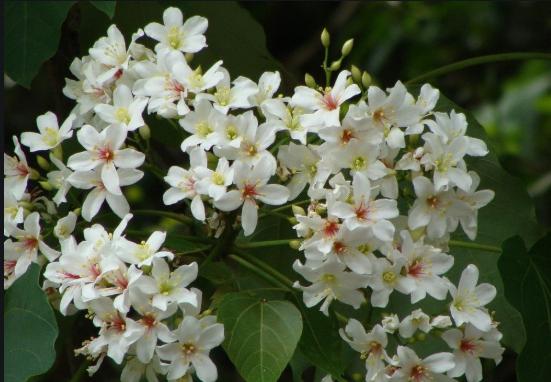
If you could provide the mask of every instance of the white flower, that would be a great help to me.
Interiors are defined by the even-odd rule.
[[[465,202],[471,208],[468,214],[459,217],[459,221],[464,231],[471,240],[475,240],[477,232],[478,222],[478,210],[492,201],[495,195],[495,192],[491,190],[482,190],[476,191],[480,183],[480,178],[477,173],[473,171],[469,171],[468,173],[472,180],[471,186],[469,190],[465,191],[458,189],[457,192],[457,198]]]
[[[241,221],[244,233],[247,236],[253,233],[257,225],[258,213],[258,209],[257,200],[270,205],[279,205],[285,203],[289,197],[289,190],[284,186],[276,184],[267,184],[272,173],[272,168],[271,163],[267,158],[263,158],[253,167],[241,162],[234,164],[234,182],[239,189],[229,191],[214,202],[215,207],[223,211],[232,211],[243,205],[242,216]]]
[[[69,238],[74,230],[77,220],[77,216],[74,212],[70,211],[68,215],[58,220],[54,228],[54,234],[59,240],[63,240]]]
[[[31,262],[36,262],[39,250],[49,261],[53,261],[59,256],[59,252],[54,250],[43,241],[40,235],[40,226],[39,224],[40,216],[38,212],[33,212],[26,217],[23,224],[23,229],[14,226],[11,233],[16,240],[15,242],[8,238],[4,243],[4,253],[6,258],[4,260],[4,272],[13,270],[16,279],[26,272]]]
[[[448,287],[446,281],[438,276],[447,272],[453,266],[454,260],[453,256],[448,255],[444,253],[438,248],[423,243],[422,239],[414,242],[409,232],[405,230],[400,233],[402,238],[401,249],[401,253],[407,261],[406,266],[406,276],[414,281],[415,287],[411,293],[411,299],[412,305],[425,298],[427,293],[438,300],[443,300],[446,296]]]
[[[191,135],[184,140],[181,145],[181,150],[185,152],[190,148],[193,148],[199,145],[203,150],[210,150],[213,145],[217,143],[215,131],[216,127],[222,120],[224,116],[221,112],[214,108],[208,100],[201,100],[196,102],[194,111],[189,112],[186,116],[179,121],[180,125]]]
[[[422,176],[418,176],[412,181],[417,198],[409,212],[408,219],[409,228],[414,230],[423,227],[427,227],[427,234],[429,238],[434,239],[443,237],[449,231],[450,227],[449,218],[457,218],[465,215],[469,213],[469,208],[467,204],[457,198],[453,191],[437,191],[429,179]]]
[[[393,263],[389,262],[386,258],[375,258],[372,254],[373,273],[367,276],[368,284],[372,289],[371,304],[375,307],[386,307],[391,293],[395,289],[405,294],[409,294],[415,287],[412,280],[403,276],[401,271],[404,267],[404,258],[399,258]]]
[[[163,369],[167,366],[160,363],[158,356],[154,355],[151,362],[143,363],[136,357],[131,358],[126,361],[120,377],[121,382],[140,382],[144,376],[147,382],[158,382],[157,373],[162,374],[167,374]]]
[[[202,93],[197,95],[197,101],[204,99],[206,99],[213,102],[213,107],[226,115],[230,109],[249,108],[253,106],[249,100],[249,98],[258,92],[257,85],[251,80],[245,77],[240,76],[233,81],[233,87],[231,85],[229,72],[224,68],[220,68],[219,72],[223,73],[223,78],[216,84],[216,88],[214,94]]]
[[[442,334],[442,338],[454,351],[453,353],[454,357],[455,367],[447,373],[451,377],[459,377],[464,374],[468,382],[477,382],[482,381],[483,374],[480,358],[486,358],[493,359],[496,364],[500,363],[505,349],[499,345],[500,335],[497,339],[489,333],[481,331],[472,325],[467,324],[463,330],[455,329],[450,329]],[[497,332],[496,328],[492,328],[492,331]]]
[[[185,287],[195,280],[197,276],[198,268],[197,263],[194,262],[188,265],[183,265],[171,272],[167,263],[161,258],[153,258],[151,276],[144,275],[137,280],[135,286],[144,293],[151,296],[151,305],[163,311],[167,309],[169,304],[173,302],[179,303],[188,302],[192,304],[197,304],[197,296]]]
[[[399,333],[401,337],[407,338],[411,337],[417,330],[420,330],[427,334],[431,329],[430,321],[430,317],[426,314],[420,309],[416,309],[409,315],[404,318],[401,322],[399,326]]]
[[[178,379],[186,374],[192,365],[197,375],[198,379],[204,382],[213,382],[217,379],[218,375],[216,367],[209,357],[209,353],[211,349],[221,344],[224,339],[224,328],[222,324],[214,324],[203,327],[199,319],[186,315],[178,327],[173,333],[176,337],[178,342],[165,345],[158,347],[157,352],[161,359],[170,361],[167,377],[170,380]]]
[[[286,104],[283,99],[279,98],[269,99],[262,102],[261,109],[266,119],[266,124],[272,127],[275,132],[282,131],[288,131],[292,138],[298,140],[304,145],[306,144],[306,139],[308,130],[301,124],[300,120],[303,110],[297,107],[293,108]]]
[[[310,188],[323,185],[326,181],[330,174],[330,169],[321,162],[321,156],[314,150],[308,146],[300,145],[291,142],[289,145],[280,146],[277,157],[281,164],[289,170],[292,175],[291,181],[287,185],[290,192],[289,200],[295,199],[303,190],[306,185],[310,183]]]
[[[100,104],[95,106],[94,110],[101,119],[110,124],[114,124],[120,126],[128,131],[133,131],[145,124],[142,114],[148,102],[146,98],[142,98],[138,97],[134,98],[129,88],[125,85],[122,84],[117,86],[113,93],[113,105],[107,104]]]
[[[123,193],[115,194],[109,191],[103,181],[102,173],[98,170],[92,170],[90,171],[77,171],[70,175],[67,181],[75,187],[82,189],[92,189],[88,194],[82,206],[82,217],[89,222],[99,211],[105,200],[114,213],[123,218],[129,211],[129,205]],[[124,186],[133,184],[140,180],[143,176],[143,172],[135,169],[119,169],[115,171],[119,186]]]
[[[400,322],[398,317],[397,314],[395,314],[385,315],[381,322],[382,326],[385,331],[386,332],[392,334],[399,328]]]
[[[375,236],[383,241],[391,241],[394,234],[394,225],[388,220],[397,217],[399,213],[396,201],[389,199],[382,199],[374,200],[371,196],[371,186],[368,178],[363,174],[359,172],[354,174],[353,183],[353,204],[337,201],[327,206],[331,214],[344,219],[344,223],[349,229],[353,230],[359,227],[363,227],[370,228]]]
[[[99,167],[97,171],[101,173],[101,180],[106,189],[111,193],[117,195],[122,195],[120,188],[121,182],[116,167],[124,169],[133,169],[140,166],[145,161],[145,154],[130,148],[121,149],[127,135],[127,131],[118,126],[112,125],[100,132],[90,125],[85,125],[78,131],[77,136],[79,142],[87,151],[74,154],[68,160],[68,166],[74,170],[79,171],[88,171],[93,169]]]
[[[207,167],[207,161],[206,154],[199,146],[191,151],[190,156],[190,170],[186,170],[177,166],[171,166],[167,175],[164,179],[171,187],[163,195],[163,200],[164,204],[169,205],[176,203],[185,198],[191,199],[191,212],[196,219],[203,221],[205,218],[205,210],[201,195],[196,189],[196,185],[199,179],[193,168]]]
[[[312,129],[312,131],[316,131],[323,127],[330,126],[340,126],[339,114],[341,105],[349,99],[361,93],[360,88],[355,84],[347,85],[347,80],[350,74],[348,70],[344,70],[339,73],[333,88],[327,88],[322,92],[313,89],[305,86],[299,86],[295,88],[295,92],[291,100],[291,105],[295,107],[299,107],[305,110],[305,114],[301,118],[301,123],[305,126]]]
[[[159,42],[154,48],[158,52],[164,49],[177,50],[186,53],[195,53],[207,46],[204,34],[208,27],[208,21],[205,17],[195,16],[191,17],[184,22],[182,13],[179,8],[169,7],[163,12],[163,19],[164,25],[155,22],[148,24],[145,28],[145,33],[150,37]]]
[[[430,324],[432,328],[439,328],[441,329],[446,328],[452,326],[452,322],[450,317],[446,315],[438,315],[440,316],[433,317]]]
[[[8,191],[8,193],[5,188],[3,195],[4,211],[4,236],[10,236],[13,231],[13,228],[24,221],[24,212],[23,207],[20,206],[13,193]],[[5,183],[3,187],[6,187]]]
[[[399,368],[394,373],[391,378],[391,381],[396,382],[452,382],[453,380],[442,374],[454,368],[453,354],[447,352],[435,353],[421,360],[412,349],[404,346],[398,346],[397,351]]]
[[[359,289],[366,287],[367,283],[365,276],[345,271],[346,266],[340,262],[330,259],[325,262],[315,269],[307,265],[303,265],[298,259],[293,264],[293,269],[312,284],[308,286],[302,286],[297,280],[294,284],[294,287],[303,290],[303,300],[306,306],[310,308],[323,301],[320,311],[327,316],[329,306],[333,300],[337,300],[352,306],[357,310],[366,299]]]
[[[342,226],[337,234],[333,243],[332,253],[353,272],[359,274],[370,274],[372,269],[371,259],[363,252],[359,249],[364,249],[363,247],[369,240],[370,235],[365,228],[359,228],[352,230]]]
[[[72,137],[73,133],[71,129],[76,116],[72,114],[64,121],[61,127],[59,127],[57,118],[55,114],[51,112],[48,112],[36,118],[36,121],[39,133],[31,132],[23,132],[21,135],[21,143],[24,145],[29,147],[31,152],[43,150],[49,150],[58,146],[62,141]]]
[[[263,72],[259,79],[258,84],[258,92],[253,94],[249,97],[251,104],[255,106],[260,106],[266,101],[271,99],[279,88],[281,81],[281,77],[279,71],[273,72]]]
[[[196,185],[198,192],[209,196],[216,200],[223,196],[226,192],[227,187],[233,183],[233,177],[234,171],[226,158],[219,158],[217,165],[216,170],[211,170],[206,167],[199,166],[194,168],[194,170],[200,180],[198,181]]]
[[[359,321],[350,318],[344,330],[340,328],[339,333],[342,339],[346,341],[354,350],[362,354],[362,358],[366,358],[367,375],[365,381],[384,381],[386,376],[385,373],[385,365],[383,360],[388,359],[385,349],[388,343],[387,335],[381,325],[375,325],[371,331],[367,333]]]
[[[14,148],[14,152],[17,156],[11,157],[4,153],[4,177],[5,175],[4,184],[5,190],[11,191],[17,200],[21,199],[26,189],[31,170],[27,163],[25,155],[16,136],[13,136]]]
[[[481,284],[477,286],[479,274],[478,268],[474,265],[470,263],[463,271],[459,283],[457,287],[451,283],[449,285],[449,290],[453,300],[450,306],[450,312],[457,326],[459,326],[465,323],[470,323],[480,330],[485,331],[490,331],[492,321],[488,311],[483,307],[495,298],[496,294],[496,289],[493,285],[486,283]]]
[[[387,175],[387,171],[386,167],[378,158],[380,151],[380,146],[370,145],[360,141],[354,140],[349,143],[346,150],[340,151],[332,151],[328,156],[327,161],[331,161],[335,165],[334,172],[336,172],[343,168],[349,168],[352,174],[359,173],[365,174],[369,179],[374,180],[379,179]]]
[[[185,60],[176,62],[172,69],[172,73],[175,79],[186,87],[188,91],[197,94],[214,87],[222,80],[224,75],[220,69],[222,64],[221,60],[213,64],[206,72],[202,73],[201,66],[194,70],[189,66]]]
[[[56,166],[58,170],[51,171],[47,173],[48,182],[54,187],[58,190],[52,200],[59,206],[61,204],[66,202],[66,195],[69,190],[71,186],[68,180],[70,176],[73,172],[67,167],[65,165],[61,160],[57,159],[54,155],[50,154],[50,159],[52,163]]]
[[[152,264],[153,259],[158,258],[165,257],[171,260],[175,257],[171,252],[165,251],[159,251],[166,238],[166,232],[154,231],[146,241],[142,241],[139,245],[123,238],[116,253],[119,258],[127,263],[137,265],[138,267],[149,266]]]
[[[120,313],[114,307],[111,299],[103,297],[90,302],[90,308],[95,315],[93,320],[95,325],[101,328],[99,334],[101,334],[88,345],[93,353],[96,348],[107,347],[107,355],[114,360],[117,364],[121,364],[126,353],[131,345],[137,341],[143,334],[144,329],[133,320]]]

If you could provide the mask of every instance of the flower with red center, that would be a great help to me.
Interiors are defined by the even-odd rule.
[[[329,90],[324,94],[323,98],[323,102],[327,110],[334,110],[338,108],[339,106],[338,102],[331,93],[329,88]]]
[[[256,189],[256,185],[246,183],[248,184],[245,184],[242,190],[242,195],[243,199],[248,199],[246,198],[253,199],[258,195],[258,193]]]
[[[468,353],[472,355],[474,355],[477,349],[477,344],[472,341],[466,339],[462,339],[460,342],[460,343],[459,347],[462,352]]]
[[[412,366],[410,373],[409,380],[411,381],[420,382],[424,380],[427,375],[427,368],[422,365],[417,365],[413,367]]]
[[[157,325],[157,318],[153,313],[149,312],[148,311],[140,320],[140,322],[150,330]]]
[[[338,232],[340,228],[340,226],[338,222],[333,220],[327,220],[324,225],[322,231],[323,231],[323,235],[327,237],[334,237]]]
[[[344,129],[341,134],[341,143],[346,144],[352,139],[355,138],[353,131],[350,129]]]
[[[424,266],[422,262],[418,260],[415,260],[407,269],[407,274],[412,277],[416,278],[420,277],[424,275]]]
[[[346,250],[346,246],[343,242],[337,241],[335,241],[333,245],[333,247],[334,251],[338,254],[341,254],[345,252]]]
[[[98,159],[101,160],[108,162],[113,160],[115,156],[113,151],[107,146],[98,149]]]

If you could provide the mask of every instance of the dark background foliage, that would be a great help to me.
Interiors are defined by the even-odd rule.
[[[355,45],[346,65],[353,64],[370,72],[375,83],[383,87],[392,86],[397,79],[405,81],[438,67],[470,57],[506,52],[525,51],[549,52],[551,40],[551,15],[549,3],[543,2],[386,2],[242,2],[241,6],[247,9],[264,29],[268,49],[281,64],[286,89],[290,89],[301,81],[304,72],[308,72],[320,81],[323,73],[320,67],[323,54],[319,40],[320,30],[326,25],[331,33],[333,54],[337,56],[343,42],[353,36]],[[505,62],[472,67],[431,79],[431,83],[459,105],[472,111],[486,130],[503,166],[512,174],[520,178],[535,200],[538,220],[547,229],[551,224],[551,62],[535,61]],[[65,77],[70,77],[68,67],[73,58],[85,54],[95,37],[85,35],[91,19],[105,30],[111,20],[87,3],[80,2],[72,7],[62,29],[61,38],[56,54],[42,66],[30,89],[11,85],[8,79],[4,88],[4,138],[9,146],[8,137],[21,131],[33,129],[36,117],[49,109],[64,118],[74,105],[61,94]],[[72,343],[57,343],[58,355],[77,346],[90,328],[73,325],[73,318],[66,318],[61,321],[60,337]],[[45,379],[66,380],[79,366],[70,353],[65,357],[59,357],[53,371]],[[488,381],[515,381],[513,356],[509,355]],[[238,380],[230,364],[221,353],[216,355],[222,380]],[[145,202],[143,191],[134,187],[128,196],[132,203]],[[112,369],[107,368],[96,376],[97,380],[107,380],[115,375]],[[161,15],[130,15],[124,17],[138,17],[151,22]],[[288,369],[282,376],[283,381],[292,380]]]

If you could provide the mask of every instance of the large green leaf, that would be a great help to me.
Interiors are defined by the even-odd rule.
[[[91,4],[99,10],[104,13],[111,19],[114,17],[116,8],[116,1],[90,1]]]
[[[551,374],[551,258],[548,253],[551,246],[551,234],[547,234],[544,238],[537,242],[528,253],[522,239],[517,236],[510,239],[503,243],[503,253],[499,261],[499,268],[505,281],[505,294],[507,298],[522,314],[527,334],[526,344],[517,358],[517,375],[519,382],[540,381],[547,380]]]
[[[291,302],[263,298],[248,292],[228,293],[222,300],[219,306],[218,317],[225,327],[226,337],[223,347],[241,375],[248,382],[276,382],[293,355],[302,331],[302,322],[300,312]]]
[[[4,318],[4,379],[9,382],[24,382],[30,377],[44,373],[51,367],[55,359],[55,341],[58,334],[58,329],[54,314],[45,294],[38,285],[39,269],[38,265],[32,264],[26,273],[9,288],[5,295]]]
[[[484,157],[467,159],[468,168],[477,172],[482,180],[479,189],[490,189],[495,191],[495,199],[479,211],[478,226],[478,233],[475,243],[491,246],[497,249],[497,252],[480,249],[475,249],[458,246],[450,246],[450,254],[454,255],[455,264],[447,276],[454,282],[458,281],[460,273],[469,264],[476,264],[480,270],[480,282],[489,282],[496,286],[498,292],[496,297],[488,307],[496,312],[495,319],[501,323],[500,329],[504,334],[503,343],[517,352],[521,350],[526,338],[525,332],[519,312],[507,302],[504,295],[503,282],[496,264],[500,256],[499,248],[504,240],[516,234],[520,235],[531,244],[538,238],[540,230],[534,217],[533,203],[520,181],[505,171],[501,167],[493,149],[489,143],[490,153]],[[489,141],[483,128],[471,114],[441,95],[436,111],[448,112],[453,109],[466,115],[468,122],[467,135]],[[395,294],[391,298],[391,307],[406,315],[410,311],[409,304],[401,295]],[[442,303],[437,302],[429,297],[419,305],[429,313],[441,313]],[[458,242],[473,243],[459,230],[451,237]],[[419,87],[411,87],[410,91],[416,94]],[[375,315],[374,320],[380,319],[379,315]]]
[[[6,1],[5,5],[4,24],[4,57],[5,71],[16,82],[28,88],[32,80],[38,72],[42,63],[52,56],[55,52],[59,42],[61,26],[74,1]]]

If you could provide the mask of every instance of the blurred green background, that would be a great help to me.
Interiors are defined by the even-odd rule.
[[[356,45],[344,66],[352,64],[369,71],[378,86],[391,87],[398,79],[405,81],[444,65],[475,56],[511,52],[551,52],[551,5],[546,2],[386,2],[244,2],[240,3],[265,30],[267,48],[282,65],[285,88],[290,89],[301,81],[307,71],[319,81],[323,75],[320,65],[324,56],[318,36],[325,25],[331,34],[333,58],[337,58],[342,43],[353,36]],[[486,130],[503,166],[513,175],[522,180],[534,199],[539,222],[546,228],[551,227],[551,62],[533,60],[493,63],[472,67],[446,74],[429,81],[445,95],[464,108],[472,111]],[[80,43],[87,40],[85,10],[92,12],[88,3],[80,3],[72,8],[64,25],[57,53],[43,65],[30,90],[15,85],[5,78],[4,137],[7,146],[11,147],[10,135],[35,128],[35,118],[49,109],[64,118],[74,105],[60,93],[71,61],[81,55],[91,46]],[[512,356],[508,356],[489,381],[514,381]],[[144,190],[136,187],[129,190],[128,198],[139,202],[144,200]],[[96,11],[92,21],[102,26],[109,25],[108,17]],[[160,14],[140,15],[136,18],[154,21]],[[231,367],[227,361],[219,360],[219,368]],[[291,380],[288,369],[281,378],[285,381]],[[65,380],[58,364],[56,377]]]

